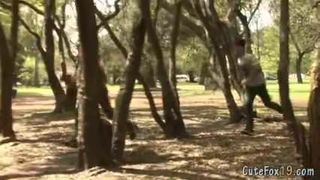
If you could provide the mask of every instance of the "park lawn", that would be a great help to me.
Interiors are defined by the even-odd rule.
[[[310,83],[308,82],[304,82],[303,84],[299,84],[296,82],[290,82],[289,88],[290,88],[290,98],[299,101],[304,101],[308,100],[310,92]],[[267,88],[271,97],[274,99],[279,99],[279,89],[278,82],[276,81],[268,81],[267,84]]]
[[[178,88],[180,97],[181,96],[189,96],[208,95],[215,94],[213,91],[209,90],[205,90],[204,86],[200,85],[196,83],[178,83]],[[309,82],[305,82],[304,84],[299,84],[295,82],[290,82],[290,97],[295,100],[301,100],[305,101],[308,99],[310,90],[310,86]],[[45,86],[47,87],[19,87],[18,90],[18,96],[22,97],[33,96],[53,96],[52,92],[50,88],[50,87]],[[267,88],[271,97],[274,99],[278,100],[279,98],[279,90],[278,86],[277,81],[268,81],[267,84]],[[119,85],[109,85],[108,83],[108,89],[111,93],[115,94],[119,91],[120,87]],[[135,86],[136,89],[140,89],[143,87],[139,84]]]

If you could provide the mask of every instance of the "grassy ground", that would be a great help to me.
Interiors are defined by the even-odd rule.
[[[184,96],[207,95],[213,94],[213,92],[211,91],[206,91],[203,86],[196,83],[179,83],[178,86],[179,91],[180,95]],[[305,82],[304,84],[299,84],[295,82],[290,82],[290,96],[292,99],[305,101],[308,99],[310,90],[310,86],[309,82]],[[52,96],[52,92],[50,88],[51,87],[42,87],[38,88],[32,87],[19,87],[18,90],[18,96],[22,97],[33,96]],[[267,87],[270,95],[273,99],[278,100],[279,98],[279,88],[277,83],[279,83],[276,81],[268,81],[267,83]],[[110,92],[114,94],[118,92],[120,86],[116,85],[108,85],[108,88]],[[136,85],[135,87],[136,89],[140,89],[143,87],[140,85]]]

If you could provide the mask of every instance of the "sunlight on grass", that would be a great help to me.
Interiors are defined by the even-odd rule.
[[[52,89],[51,91],[50,87],[45,86],[47,87],[19,87],[18,89],[18,93],[17,95],[21,97],[32,96],[53,96]]]
[[[301,100],[306,100],[309,98],[310,88],[310,83],[308,82],[304,82],[303,84],[299,84],[296,82],[290,82],[289,89],[290,87],[290,96],[292,99]],[[267,84],[267,88],[269,92],[269,94],[273,97],[271,98],[279,99],[279,91],[278,82],[276,81],[268,81]]]
[[[214,92],[211,90],[205,90],[204,86],[200,85],[196,83],[178,83],[178,88],[180,97],[181,96],[187,96],[210,95],[214,95]],[[309,96],[310,89],[310,85],[308,81],[303,84],[299,84],[295,82],[290,82],[290,96],[292,99],[299,100],[307,100]],[[41,88],[33,87],[19,87],[18,90],[18,96],[23,96],[21,97],[30,96],[53,96],[52,92],[50,88],[51,87],[39,87]],[[267,83],[267,87],[269,91],[269,93],[273,99],[279,99],[279,93],[278,82],[276,81],[268,81]],[[119,91],[120,87],[119,85],[111,85],[107,85],[109,91],[116,94]],[[140,90],[143,88],[142,85],[138,84],[134,88]]]

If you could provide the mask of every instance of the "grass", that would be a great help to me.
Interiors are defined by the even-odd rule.
[[[207,95],[211,95],[214,93],[210,90],[205,90],[204,86],[200,85],[196,83],[178,83],[179,95],[182,96],[186,96]],[[299,84],[295,82],[290,82],[290,96],[292,99],[301,100],[307,100],[309,96],[310,89],[310,85],[308,81],[303,84]],[[51,87],[19,87],[18,90],[18,96],[53,96],[52,92],[50,88]],[[279,90],[278,86],[277,81],[268,81],[267,86],[269,93],[273,99],[279,99]],[[117,93],[119,91],[120,87],[119,85],[106,85],[108,86],[108,90],[113,93]],[[136,85],[135,87],[136,89],[140,89],[143,87],[140,85]]]
[[[18,96],[22,97],[33,96],[53,96],[53,94],[50,88],[50,87],[45,86],[43,87],[25,87],[23,86],[18,88]]]
[[[303,84],[299,84],[296,82],[290,82],[289,86],[290,90],[290,96],[292,99],[299,100],[306,100],[309,98],[310,88],[310,83],[308,82],[304,82]],[[268,81],[267,84],[267,88],[271,96],[276,99],[279,99],[279,89],[278,82],[276,81]]]

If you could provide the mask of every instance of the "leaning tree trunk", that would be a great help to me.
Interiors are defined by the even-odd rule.
[[[309,133],[309,137],[310,163],[310,167],[311,167],[318,170],[317,175],[318,178],[320,175],[320,171],[319,173],[320,167],[320,118],[320,58],[320,52],[319,50],[317,59],[314,64],[312,70],[312,87],[309,99],[308,112],[308,116],[310,123]]]
[[[222,86],[227,105],[230,115],[230,122],[235,123],[233,122],[238,122],[241,120],[241,116],[240,111],[235,101],[231,90],[231,86],[227,66],[227,61],[226,56],[231,54],[227,46],[227,39],[228,34],[225,33],[220,25],[222,23],[219,19],[219,17],[215,9],[214,5],[210,0],[209,4],[203,2],[201,6],[199,1],[194,0],[193,3],[196,11],[202,23],[206,29],[211,43],[214,49],[218,61],[221,68],[222,78],[223,76],[223,82]],[[202,9],[206,9],[206,12],[203,12]],[[221,34],[221,36],[216,36],[216,34]],[[213,18],[213,21],[208,20]],[[202,7],[202,5],[205,6],[207,7]]]
[[[140,0],[142,5],[140,9],[147,22],[147,29],[148,39],[152,47],[156,57],[157,61],[157,72],[158,78],[160,82],[162,91],[162,97],[164,114],[164,118],[166,123],[167,133],[167,137],[177,137],[181,138],[187,136],[187,134],[181,113],[180,108],[179,102],[179,98],[177,93],[174,89],[174,87],[168,76],[164,62],[163,54],[157,34],[153,23],[151,17],[150,6],[150,2],[146,0]]]
[[[298,57],[296,61],[296,70],[297,82],[300,84],[304,83],[303,82],[301,71],[302,62],[303,58],[303,54],[298,54]]]
[[[280,61],[278,71],[278,82],[279,86],[280,98],[281,105],[283,109],[283,116],[288,126],[289,130],[293,133],[293,137],[296,145],[297,151],[301,155],[303,164],[306,168],[309,164],[309,157],[307,146],[305,140],[305,131],[304,127],[301,123],[296,120],[293,109],[289,94],[289,85],[288,81],[289,65],[290,61],[289,60],[289,4],[288,0],[281,0],[281,6],[280,4],[281,9],[280,20]]]
[[[158,112],[151,92],[150,87],[155,87],[154,77],[152,64],[150,60],[145,59],[143,60],[148,61],[144,64],[148,67],[150,67],[149,71],[150,72],[145,74],[149,74],[149,77],[144,77],[143,73],[140,72],[137,78],[138,81],[140,81],[144,89],[145,94],[148,100],[152,116],[156,122],[166,134],[166,126]],[[123,44],[120,41],[109,25],[108,22],[104,22],[106,23],[103,23],[105,28],[107,31],[110,37],[114,43],[118,48],[125,59],[127,59],[128,54],[127,50]],[[96,8],[96,13],[100,20],[104,19],[104,17],[102,13],[97,9]],[[130,121],[128,121],[127,129],[129,127]],[[148,80],[149,78],[149,82],[148,84]],[[135,132],[131,132],[129,133],[133,133]]]
[[[2,24],[0,24],[0,49],[1,69],[2,67],[1,74],[2,72],[1,79],[2,77],[1,84],[1,100],[0,123],[0,130],[4,137],[8,137],[11,139],[15,139],[15,134],[13,130],[13,126],[12,103],[13,91],[15,64],[17,53],[18,36],[19,24],[19,4],[18,0],[12,0],[12,8],[11,10],[12,14],[11,35],[10,46],[6,39]],[[11,50],[11,54],[10,52],[9,48]]]
[[[79,101],[79,126],[78,130],[79,164],[80,168],[90,168],[96,166],[103,166],[111,164],[111,126],[107,125],[105,128],[104,123],[100,118],[98,104],[99,106],[99,86],[101,83],[101,74],[99,71],[98,42],[96,25],[96,21],[94,13],[94,3],[90,0],[76,0],[78,23],[82,53],[82,58],[80,58],[81,79],[83,80],[80,85],[79,92],[80,96]]]
[[[54,18],[55,10],[55,0],[45,0],[45,35],[46,53],[42,54],[46,70],[48,77],[49,83],[54,94],[56,103],[55,106],[54,112],[62,112],[64,108],[64,106],[65,94],[60,82],[55,72],[54,53],[55,55],[54,39],[53,35],[54,21],[53,16]]]
[[[125,71],[125,83],[123,88],[121,88],[119,93],[116,99],[116,107],[114,112],[113,123],[113,128],[112,149],[112,153],[115,159],[121,161],[123,155],[125,143],[126,127],[126,123],[128,122],[129,110],[130,103],[132,98],[132,94],[134,89],[135,81],[139,74],[139,69],[141,61],[141,58],[143,50],[144,39],[146,30],[146,20],[142,17],[137,17],[140,18],[138,22],[134,24],[132,35],[133,42],[132,47],[132,53],[128,55],[128,64]]]

